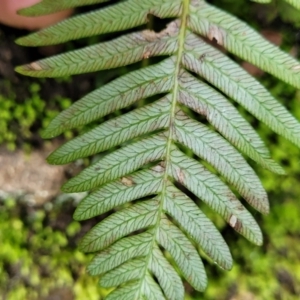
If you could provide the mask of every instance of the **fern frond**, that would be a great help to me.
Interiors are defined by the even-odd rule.
[[[89,5],[106,2],[111,1],[109,0],[42,0],[42,1],[30,7],[19,10],[18,13],[24,16],[37,16],[55,13],[56,12],[72,8],[74,8],[82,6]]]
[[[191,33],[186,37],[186,54],[183,59],[183,63],[186,68],[198,74],[213,84],[223,92],[241,105],[258,119],[267,124],[272,130],[288,139],[300,148],[300,123],[275,99],[271,95],[264,87],[239,66],[219,51],[206,43],[196,35]],[[200,61],[198,58],[205,53],[209,53]],[[300,76],[294,76],[295,78],[300,80]]]
[[[205,3],[204,1],[196,1],[191,3],[191,11],[188,25],[194,32],[206,37],[211,40],[215,40],[218,44],[223,46],[228,50],[233,53],[257,66],[263,70],[300,89],[300,63],[296,60],[267,41],[246,24],[236,18],[225,12]]]
[[[48,160],[58,162],[65,164],[78,158],[86,157],[110,149],[115,146],[120,145],[124,142],[151,132],[157,130],[166,128],[169,123],[170,97],[165,97],[159,101],[136,110],[104,123],[96,128],[65,144],[58,149],[49,156]]]
[[[184,71],[181,75],[179,95],[178,101],[198,113],[205,116],[210,123],[227,139],[239,150],[270,171],[280,174],[285,174],[284,170],[277,163],[270,159],[270,153],[257,133],[253,129],[249,123],[241,116],[237,110],[226,98],[216,91]]]
[[[224,53],[213,47],[203,37],[216,41],[226,49],[296,87],[300,87],[300,63],[266,41],[243,22],[201,0],[129,0],[121,1],[94,12],[71,18],[56,25],[18,40],[19,44],[36,46],[54,44],[87,36],[127,30],[147,23],[147,15],[151,14],[161,18],[175,18],[160,32],[145,30],[130,33],[111,40],[106,40],[96,45],[45,59],[17,68],[19,73],[39,77],[55,77],[109,69],[129,65],[158,55],[160,62],[128,73],[116,79],[85,96],[55,118],[44,132],[42,137],[51,138],[67,130],[89,124],[94,121],[102,121],[96,127],[61,146],[47,158],[51,164],[65,164],[77,159],[101,153],[99,160],[68,181],[63,187],[64,192],[91,191],[77,207],[74,216],[75,220],[83,220],[107,213],[107,217],[82,238],[80,246],[83,251],[97,253],[87,269],[91,275],[100,275],[100,285],[116,288],[106,299],[184,299],[184,290],[180,275],[197,290],[205,290],[207,280],[200,252],[224,269],[232,269],[232,259],[229,248],[219,232],[194,201],[198,198],[220,215],[236,231],[257,245],[262,245],[262,234],[255,220],[243,205],[240,196],[261,213],[268,213],[269,205],[266,193],[256,174],[241,153],[273,172],[284,174],[284,170],[270,158],[270,153],[259,136],[231,102],[232,99],[273,130],[300,147],[300,124],[266,89]],[[52,2],[46,0],[23,12],[41,14],[67,7],[73,7],[105,1],[90,1]],[[127,112],[117,117],[112,116],[114,112],[127,107]],[[269,1],[256,0],[261,3]]]
[[[143,202],[124,209],[115,213],[94,227],[82,240],[80,246],[81,249],[86,252],[95,252],[106,248],[122,237],[126,236],[135,231],[149,227],[155,225],[157,222],[159,201],[155,200],[142,201]]]
[[[171,1],[167,0],[150,0],[146,1],[134,0],[127,0],[127,1],[113,5],[103,9],[83,15],[77,16],[61,22],[53,26],[32,34],[26,37],[20,38],[15,41],[20,45],[29,46],[51,45],[94,35],[108,33],[132,28],[148,23],[148,18],[147,17],[150,13],[160,18],[169,18],[176,17],[180,14],[181,0],[175,0]]]
[[[137,258],[138,259],[133,259],[123,264],[109,272],[106,273],[101,279],[100,284],[104,287],[112,287],[119,286],[129,281],[137,280],[141,278],[144,268],[145,263],[145,259]]]
[[[293,6],[299,10],[300,10],[300,2],[297,0],[283,0]]]
[[[207,279],[203,264],[201,260],[197,251],[191,242],[182,232],[182,231],[164,216],[162,214],[160,221],[159,227],[156,235],[157,242],[169,252],[176,263],[185,279],[197,290],[204,290],[207,284]]]
[[[162,160],[166,154],[166,139],[162,136],[155,136],[143,139],[133,143],[109,154],[99,161],[86,169],[66,183],[63,187],[63,191],[68,192],[88,191],[108,182],[127,175],[139,169],[143,166],[148,163]],[[58,164],[58,161],[54,162]]]
[[[89,195],[81,201],[76,210],[74,216],[75,220],[83,220],[91,218],[95,216],[103,214],[109,211],[115,207],[117,207],[134,200],[159,193],[162,188],[163,172],[161,171],[159,166],[158,166],[152,170],[145,170],[137,172],[129,177],[124,177],[108,184],[104,185]]]
[[[169,92],[172,88],[172,84],[174,80],[175,64],[173,58],[163,61],[162,63],[129,73],[100,88],[84,97],[75,103],[69,108],[56,117],[46,129],[43,133],[43,138],[51,138],[57,136],[66,130],[78,127],[92,122],[115,111],[129,106],[133,104],[137,101],[157,94]]]
[[[264,3],[262,4],[270,3],[273,1],[271,0],[249,0],[251,1],[259,3]]]
[[[174,133],[177,141],[190,149],[197,155],[208,162],[230,183],[235,186],[240,195],[258,210],[267,214],[269,210],[269,205],[266,192],[264,190],[257,176],[241,155],[236,150],[220,136],[201,124],[192,120],[179,112],[177,115],[177,119],[175,122],[175,129]]]
[[[150,230],[147,232],[124,238],[118,241],[109,247],[105,250],[96,255],[88,267],[89,273],[93,275],[100,275],[112,270],[117,267],[129,260],[134,258],[148,256],[151,251],[153,240],[153,230]]]
[[[232,266],[232,258],[228,247],[220,234],[210,220],[200,211],[195,203],[181,191],[171,184],[168,184],[166,196],[164,203],[164,208],[167,214],[171,216],[180,226],[194,241],[197,245],[200,248],[216,263],[224,269],[230,270]]]
[[[176,36],[177,32],[175,32],[173,38],[170,39],[169,30],[160,35],[155,35],[149,39],[149,30],[140,32],[126,35],[109,42],[105,42],[97,45],[63,54],[46,59],[39,62],[34,62],[24,67],[16,68],[19,73],[40,77],[58,77],[102,70],[119,67],[134,63],[153,56],[164,55],[169,55],[175,52],[178,47],[177,42],[178,37]]]
[[[195,160],[187,156],[177,149],[173,149],[170,154],[172,163],[171,164],[168,175],[172,177],[192,192],[214,210],[217,212],[238,232],[254,243],[259,245],[262,244],[262,235],[260,230],[254,219],[230,190],[218,177],[207,170]]]
[[[172,299],[179,300],[184,298],[184,288],[181,280],[178,274],[166,259],[158,247],[154,245],[150,263],[149,270],[155,275],[167,298],[168,299]]]

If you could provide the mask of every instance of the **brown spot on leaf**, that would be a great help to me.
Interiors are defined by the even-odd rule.
[[[153,167],[152,170],[158,173],[161,173],[165,171],[165,168],[164,167],[160,165],[157,165]]]
[[[236,217],[238,216],[232,215],[231,214],[229,221],[229,225],[233,228],[238,232],[240,232],[243,226],[241,221]]]
[[[298,66],[295,66],[291,69],[296,70],[300,70],[300,65],[296,65]]]
[[[238,218],[237,220],[237,217],[235,215],[231,215],[229,221],[230,226],[234,228],[236,226]]]
[[[236,231],[241,232],[241,231],[243,227],[242,222],[239,220],[237,220],[237,222],[234,228]]]
[[[164,161],[162,161],[158,164],[162,167],[165,168],[166,166],[166,162]]]
[[[178,181],[183,184],[184,183],[184,179],[185,179],[184,173],[182,169],[176,169],[176,173]]]
[[[210,26],[208,36],[208,37],[211,41],[215,41],[217,44],[222,45],[224,44],[225,32],[221,29],[215,25]]]
[[[191,0],[190,4],[195,7],[199,7],[201,4],[201,2],[197,0]]]
[[[226,191],[226,198],[228,198],[231,202],[235,202],[237,199],[235,195],[233,194],[231,190],[230,189],[227,193]]]
[[[33,62],[28,65],[29,69],[36,71],[41,71],[42,69],[42,67],[37,62]]]
[[[152,42],[160,39],[167,36],[173,36],[179,33],[179,25],[178,21],[174,21],[170,23],[169,23],[165,29],[159,32],[158,33],[152,30],[145,30],[141,32],[142,38],[143,38],[147,41]]]
[[[127,177],[122,177],[121,181],[123,185],[125,185],[129,187],[133,186],[135,183],[131,178]]]
[[[150,57],[151,53],[150,51],[146,51],[145,54],[144,52],[142,58],[144,59],[148,59]]]

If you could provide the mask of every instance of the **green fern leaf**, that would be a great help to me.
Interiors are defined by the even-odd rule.
[[[155,275],[164,293],[168,299],[172,299],[179,300],[184,298],[184,288],[181,280],[179,276],[174,269],[166,259],[158,247],[154,245],[152,254],[149,268],[151,272]]]
[[[283,0],[293,6],[299,10],[300,10],[300,2],[297,0]]]
[[[155,136],[150,138],[146,138],[122,148],[106,156],[101,160],[88,168],[72,179],[63,186],[63,190],[66,192],[71,192],[88,191],[108,182],[127,175],[139,169],[147,163],[162,160],[166,153],[166,139],[162,136]]]
[[[181,115],[177,114],[178,117],[176,121],[175,132],[176,138],[178,142],[186,146],[190,149],[197,155],[211,164],[220,174],[224,176],[227,181],[236,187],[238,192],[251,204],[258,210],[262,212],[268,213],[269,209],[269,205],[266,193],[263,188],[253,170],[252,170],[244,159],[234,148],[218,135],[206,127],[192,120],[188,117],[182,114]]]
[[[102,70],[119,67],[140,61],[144,58],[148,58],[152,56],[173,54],[178,47],[176,35],[171,39],[170,39],[167,31],[156,38],[155,34],[153,39],[149,41],[147,37],[148,31],[142,31],[142,32],[130,34],[116,39],[112,41],[103,43],[83,49],[74,51],[46,59],[39,62],[34,62],[29,65],[17,69],[18,73],[23,73],[27,75],[31,75],[43,77],[58,77]]]
[[[163,129],[167,127],[170,121],[169,119],[170,101],[169,97],[165,97],[159,101],[114,119],[106,122],[93,130],[88,132],[64,145],[49,156],[49,160],[52,160],[56,162],[60,161],[64,164],[81,157],[86,157],[107,150],[124,142],[147,133],[151,133],[155,130]]]
[[[148,256],[151,250],[151,246],[153,242],[153,230],[149,230],[151,231],[140,234],[122,239],[112,245],[105,250],[96,255],[88,267],[89,273],[93,275],[98,275],[103,274],[113,269],[131,259],[139,257]]]
[[[260,245],[262,244],[262,234],[257,224],[250,214],[241,204],[227,186],[216,176],[208,171],[195,160],[188,157],[183,153],[177,149],[173,149],[170,154],[172,163],[171,164],[169,172],[169,176],[172,176],[175,180],[179,182],[201,199],[214,210],[223,216],[226,221],[238,232],[254,243]]]
[[[68,20],[63,21],[49,28],[44,29],[38,32],[16,40],[17,43],[24,46],[35,46],[56,44],[89,36],[119,31],[136,27],[148,23],[147,15],[151,13],[160,18],[170,18],[178,16],[180,13],[181,0],[175,0],[171,1],[167,0],[150,0],[146,1],[134,0],[127,0],[127,1],[87,14],[74,17]]]
[[[143,274],[145,263],[145,259],[137,258],[138,259],[133,259],[123,264],[109,272],[108,272],[101,278],[100,283],[103,287],[113,287],[118,286],[125,283],[129,281],[137,280],[141,279],[141,278]]]
[[[120,288],[115,290],[106,297],[106,300],[115,300],[122,299],[127,300],[138,299],[136,294],[138,293],[136,291],[140,289],[140,283],[136,281],[137,282],[131,282],[124,286],[120,287]]]
[[[269,3],[273,2],[271,1],[273,0],[249,0],[251,1],[259,3],[265,3],[263,4]]]
[[[210,123],[239,150],[270,171],[280,174],[284,174],[284,171],[277,163],[270,159],[270,155],[262,140],[249,124],[245,121],[233,105],[224,97],[216,91],[187,73],[188,72],[183,72],[180,76],[181,78],[179,96],[178,101],[198,113],[205,116]]]
[[[151,195],[156,194],[161,191],[162,185],[163,173],[155,170],[144,170],[135,173],[129,177],[124,177],[119,180],[104,185],[81,201],[75,212],[74,217],[77,220],[83,220],[91,218],[95,216],[103,214],[118,206],[122,205],[131,201],[136,200]]]
[[[161,93],[169,92],[172,88],[172,84],[174,80],[175,66],[173,59],[167,59],[161,63],[147,68],[132,72],[108,84],[89,94],[74,104],[55,118],[43,133],[43,138],[51,138],[60,134],[66,130],[78,127],[89,123],[102,117],[107,115],[113,111],[127,107],[139,100],[145,98]]]
[[[18,40],[19,44],[30,46],[49,45],[93,35],[128,30],[147,23],[148,13],[160,18],[174,18],[163,31],[140,30],[88,47],[34,62],[17,68],[19,73],[39,77],[57,77],[126,66],[153,57],[161,56],[158,63],[129,72],[85,96],[55,118],[43,133],[43,138],[52,138],[67,130],[89,124],[94,121],[102,121],[96,127],[61,146],[47,158],[51,164],[63,164],[100,153],[100,159],[63,185],[64,192],[91,191],[79,204],[74,214],[75,220],[84,220],[108,213],[107,217],[87,233],[79,245],[83,251],[97,253],[87,269],[91,275],[100,275],[100,285],[114,289],[106,299],[184,299],[184,291],[181,276],[196,290],[203,291],[208,283],[200,253],[223,269],[230,270],[233,262],[228,246],[215,226],[203,213],[193,199],[199,199],[222,217],[236,231],[258,246],[263,242],[261,230],[252,216],[243,205],[239,195],[261,213],[268,213],[269,205],[266,193],[257,176],[242,154],[250,158],[264,168],[283,175],[285,171],[273,160],[260,137],[231,102],[232,99],[273,130],[300,147],[300,124],[267,90],[224,53],[212,46],[204,37],[216,42],[227,50],[296,87],[300,88],[300,63],[266,41],[243,22],[201,0],[127,0],[108,5],[98,11],[73,17],[56,25]],[[23,14],[38,15],[72,7],[103,2],[94,0],[52,2],[45,0],[31,8],[23,10]],[[113,113],[126,107],[130,111],[113,118]],[[289,0],[290,4],[297,6],[295,1]],[[270,1],[255,0],[262,4]],[[137,102],[153,96],[150,100]]]
[[[107,2],[111,0],[42,0],[42,1],[32,6],[27,8],[21,9],[18,13],[24,16],[37,16],[49,14],[60,11],[68,9],[82,6],[87,5],[91,5],[93,4]]]
[[[227,95],[240,104],[260,120],[268,125],[271,129],[285,137],[300,147],[300,123],[275,99],[271,95],[265,88],[236,64],[219,51],[210,46],[197,36],[193,34],[189,34],[186,40],[186,55],[183,62],[188,69],[202,76],[217,87]],[[207,52],[210,53],[201,61],[197,58]],[[294,76],[297,80],[300,76]]]
[[[137,204],[125,209],[115,213],[96,226],[85,236],[81,242],[80,247],[83,251],[88,252],[95,252],[106,248],[122,237],[140,229],[143,229],[148,227],[153,226],[157,223],[158,215],[158,211],[159,201],[155,200],[150,200]]]
[[[156,238],[158,243],[165,248],[169,252],[181,271],[186,280],[197,290],[201,291],[205,289],[207,282],[206,274],[204,268],[203,264],[195,248],[188,238],[171,222],[165,217],[161,216],[159,227]]]
[[[192,200],[179,190],[170,184],[167,188],[166,198],[164,202],[164,208],[167,214],[179,223],[180,226],[194,241],[213,261],[223,268],[229,270],[232,266],[232,258],[229,249],[220,234],[206,216],[198,209],[196,204]]]
[[[191,3],[191,11],[188,25],[194,32],[207,37],[211,40],[215,40],[219,44],[225,47],[226,49],[266,71],[294,86],[300,88],[300,63],[264,39],[250,27],[236,18],[214,7],[207,4],[203,1],[196,1]]]

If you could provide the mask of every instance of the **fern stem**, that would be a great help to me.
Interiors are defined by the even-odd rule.
[[[164,200],[166,196],[167,191],[168,177],[168,173],[167,171],[170,166],[170,161],[173,137],[174,133],[174,125],[176,110],[178,94],[179,86],[179,82],[178,80],[181,67],[183,53],[184,51],[184,44],[186,32],[187,24],[187,19],[189,12],[189,8],[190,0],[182,0],[182,12],[180,20],[181,21],[179,39],[179,45],[177,55],[176,68],[175,66],[174,86],[171,103],[169,129],[167,136],[167,143],[165,163],[165,172],[163,180],[163,184],[161,193],[160,198],[159,210],[158,219],[156,224],[153,229],[154,232],[152,244],[152,250],[155,246],[156,240],[156,233],[158,230],[160,225],[161,215],[163,214],[163,210]],[[153,251],[150,251],[146,261],[149,261],[145,267],[145,276],[142,277],[145,278]],[[140,299],[138,294],[136,300]]]

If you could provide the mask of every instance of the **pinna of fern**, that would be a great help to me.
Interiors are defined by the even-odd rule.
[[[224,53],[215,48],[208,40],[218,43],[228,51],[286,82],[300,89],[300,63],[265,40],[246,24],[229,14],[201,0],[127,0],[112,4],[108,1],[87,0],[57,1],[44,0],[36,5],[20,12],[25,15],[41,15],[68,8],[104,2],[108,2],[103,8],[86,14],[79,15],[17,40],[18,44],[26,46],[51,45],[94,35],[125,31],[147,23],[149,13],[162,19],[173,18],[166,28],[159,32],[148,30],[134,31],[92,46],[48,58],[18,67],[17,71],[26,75],[40,77],[59,77],[126,66],[156,56],[162,57],[160,62],[125,74],[85,96],[55,118],[43,134],[43,138],[52,138],[67,130],[88,124],[123,108],[133,108],[128,112],[103,122],[95,128],[66,143],[51,154],[47,160],[53,164],[65,164],[77,159],[105,152],[101,159],[67,182],[63,187],[64,192],[90,191],[89,195],[79,204],[74,215],[75,220],[85,220],[108,212],[112,213],[85,235],[80,245],[83,251],[97,253],[87,269],[93,275],[101,275],[100,284],[104,287],[116,287],[106,299],[184,299],[184,290],[180,275],[196,290],[203,291],[208,283],[199,250],[225,270],[232,268],[232,256],[224,240],[213,224],[202,212],[190,195],[197,197],[225,219],[232,228],[257,245],[262,244],[262,234],[255,220],[230,188],[233,187],[243,199],[261,213],[268,213],[269,205],[267,195],[259,179],[244,157],[248,157],[263,167],[282,175],[285,171],[273,160],[260,137],[232,103],[232,99],[273,130],[300,147],[300,124],[264,87]],[[158,99],[142,106],[134,104],[155,95]],[[206,118],[209,124],[192,117],[195,113]],[[300,10],[297,0],[286,0]],[[194,155],[190,156],[181,149],[189,149]],[[207,164],[214,168],[214,173]]]

